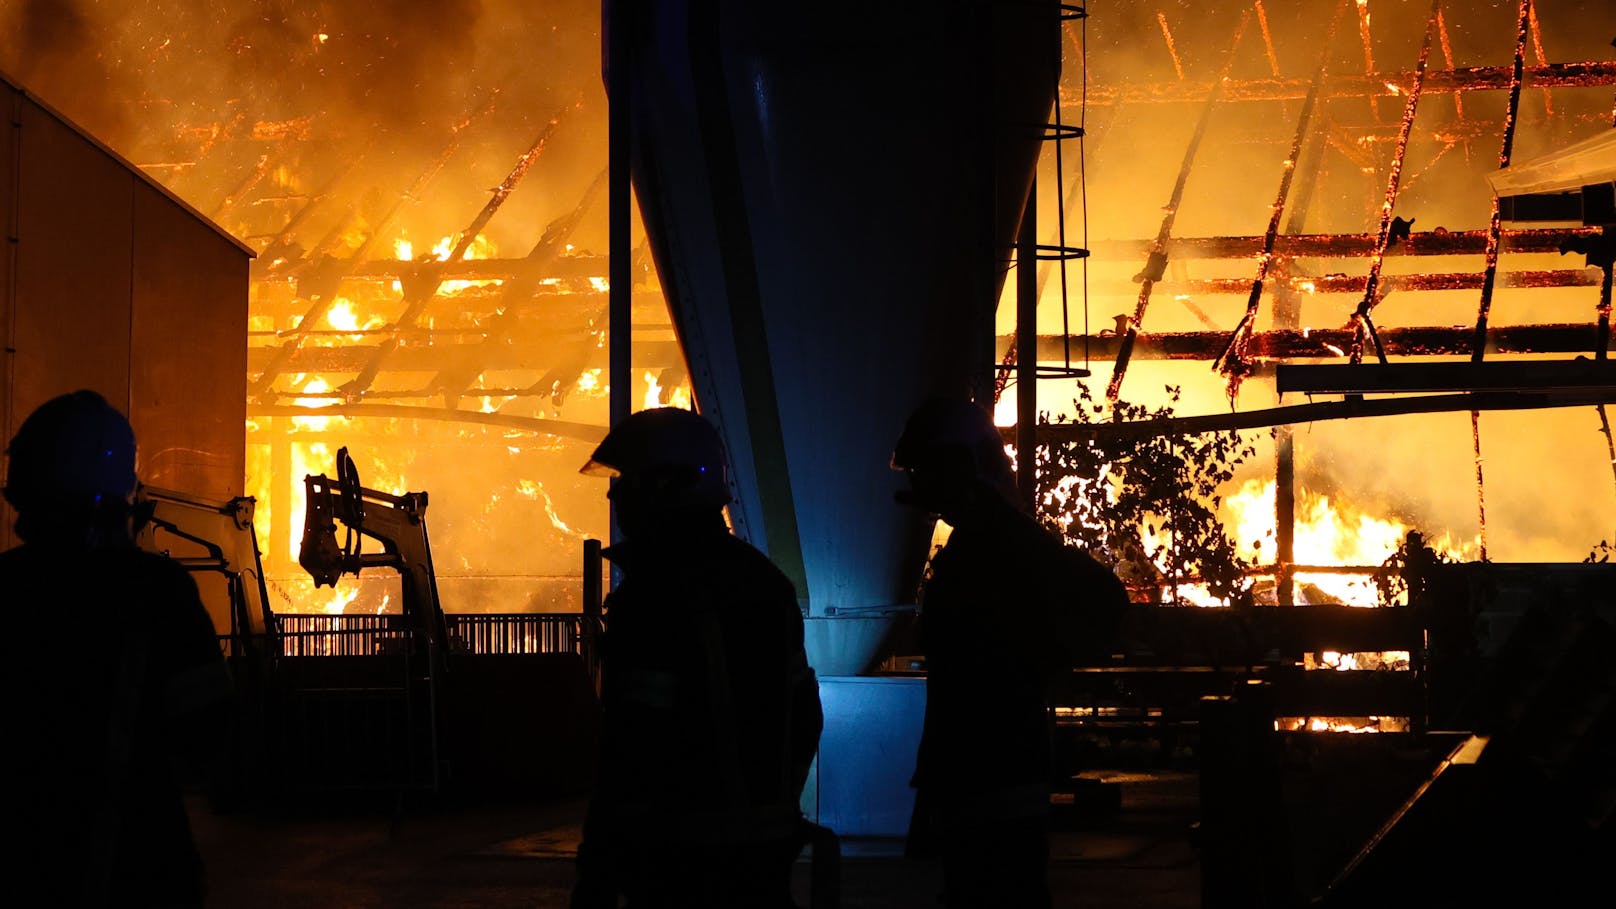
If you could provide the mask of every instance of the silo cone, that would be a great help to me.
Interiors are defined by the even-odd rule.
[[[981,390],[991,375],[995,303],[1054,95],[1059,49],[1057,6],[1035,2],[775,3],[747,0],[639,3],[612,0],[605,22],[627,32],[627,67],[635,191],[701,410],[718,424],[733,457],[734,529],[769,555],[796,583],[808,626],[810,660],[822,677],[857,675],[867,670],[896,612],[913,604],[930,528],[923,515],[894,503],[904,478],[889,468],[891,448],[908,413],[929,394]]]

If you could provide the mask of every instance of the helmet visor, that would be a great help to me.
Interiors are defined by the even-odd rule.
[[[581,467],[579,472],[584,475],[607,478],[616,478],[621,476],[621,472],[618,468],[595,459],[590,459]]]

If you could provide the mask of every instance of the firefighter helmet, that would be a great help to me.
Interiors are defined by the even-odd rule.
[[[8,446],[9,463],[4,495],[19,512],[56,508],[77,510],[107,502],[131,502],[137,487],[135,435],[127,418],[95,391],[80,390],[48,400],[27,417]]]
[[[1004,449],[1004,440],[990,413],[979,405],[956,398],[933,398],[912,412],[894,448],[890,465],[897,470],[922,470],[962,477],[968,476],[1001,488],[1013,488],[1014,481],[1010,463]]]
[[[634,413],[612,428],[580,472],[587,474],[619,478],[620,484],[667,507],[691,506],[719,508],[730,502],[727,461],[723,442],[713,424],[693,411],[672,407],[661,407]]]

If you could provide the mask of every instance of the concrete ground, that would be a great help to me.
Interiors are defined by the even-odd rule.
[[[209,870],[210,906],[244,909],[299,907],[306,909],[547,909],[566,906],[573,876],[572,861],[584,805],[582,799],[498,802],[487,798],[475,803],[421,804],[395,814],[386,803],[313,811],[305,807],[220,815],[198,801],[191,804],[195,835]],[[1198,856],[1189,836],[1197,812],[1195,775],[1183,771],[1129,771],[1086,773],[1109,783],[1108,792],[1121,794],[1121,807],[1076,809],[1053,839],[1050,874],[1057,907],[1189,909],[1200,906]],[[844,842],[843,905],[846,909],[936,909],[939,877],[936,865],[901,859],[896,842]],[[798,864],[799,903],[807,905],[807,860]]]

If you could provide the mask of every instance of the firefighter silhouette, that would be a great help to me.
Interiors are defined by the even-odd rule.
[[[1065,546],[1039,524],[1018,497],[1002,439],[987,410],[965,401],[938,399],[915,410],[896,445],[891,464],[909,474],[912,504],[940,517],[953,528],[922,589],[919,640],[927,662],[927,706],[913,780],[917,799],[908,841],[911,856],[942,859],[944,902],[948,907],[1047,907],[1048,825],[1053,768],[1047,706],[1050,685],[1076,662],[1108,652],[1128,601],[1125,587],[1113,573],[1082,551]]]
[[[204,755],[219,741],[231,685],[213,625],[188,574],[175,561],[136,549],[136,439],[128,421],[95,391],[79,391],[49,400],[28,416],[9,445],[5,497],[17,512],[15,530],[24,543],[0,554],[0,591],[4,591],[8,630],[14,645],[3,662],[8,704],[8,823],[16,834],[4,852],[8,895],[19,905],[91,907],[201,906],[204,878],[175,770],[177,757]]]
[[[764,555],[730,533],[721,511],[729,499],[724,448],[716,430],[699,415],[677,408],[658,408],[631,415],[610,432],[583,470],[615,477],[609,494],[623,538],[603,553],[622,571],[622,583],[606,599],[602,678],[603,724],[596,779],[578,858],[573,907],[616,907],[621,894],[632,907],[694,907],[762,909],[794,906],[789,879],[808,827],[797,807],[823,723],[817,685],[803,650],[803,623],[793,585]]]

